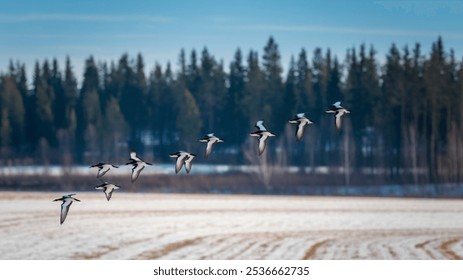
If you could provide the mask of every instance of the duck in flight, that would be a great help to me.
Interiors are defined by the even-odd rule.
[[[309,124],[312,124],[313,122],[309,120],[309,119],[305,117],[305,113],[299,113],[291,119],[290,118],[289,123],[297,123],[298,125],[296,131],[296,137],[297,141],[300,141],[302,138],[304,131],[304,127]]]
[[[125,165],[133,165],[131,179],[132,183],[136,181],[139,176],[139,175],[144,168],[149,165],[153,165],[152,164],[144,161],[139,157],[137,155],[135,151],[132,151],[130,154],[130,161]]]
[[[335,115],[335,123],[337,131],[338,131],[341,129],[342,123],[341,117],[346,114],[351,113],[340,105],[342,103],[339,101],[332,104],[332,105],[327,111],[326,109],[326,113],[334,113]]]
[[[112,168],[117,168],[119,167],[111,164],[103,163],[98,163],[93,165],[89,167],[92,168],[98,168],[97,178],[101,178],[103,176]]]
[[[258,137],[259,143],[258,147],[259,151],[259,157],[264,151],[266,146],[266,142],[269,137],[271,137],[276,136],[267,130],[263,125],[263,121],[261,120],[259,120],[256,124],[255,126],[258,130],[249,134],[252,136]]]
[[[196,156],[196,154],[190,153],[183,151],[178,151],[178,152],[168,155],[171,157],[176,159],[175,171],[177,175],[180,171],[183,165],[185,166],[185,169],[186,171],[188,175],[190,171],[192,166],[192,162],[193,160]]]
[[[221,139],[215,136],[214,133],[209,133],[211,134],[208,134],[199,140],[201,142],[205,142],[207,143],[206,147],[205,158],[207,159],[210,154],[211,154],[212,150],[212,148],[215,143],[224,142],[223,139]]]
[[[60,198],[55,199],[52,201],[62,201],[61,208],[60,221],[60,225],[61,223],[62,225],[66,218],[70,207],[73,202],[76,201],[80,202],[80,200],[76,198],[72,197],[75,193],[73,194],[64,195]]]
[[[120,186],[106,182],[103,182],[102,184],[95,187],[95,189],[99,190],[103,190],[103,191],[105,194],[107,201],[109,201],[111,199],[113,191],[117,189],[120,189]]]

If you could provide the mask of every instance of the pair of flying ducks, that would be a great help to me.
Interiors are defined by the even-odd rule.
[[[81,200],[78,199],[73,197],[73,195],[77,195],[75,193],[73,194],[64,195],[60,198],[55,199],[52,201],[62,201],[61,207],[60,218],[60,224],[62,224],[65,220],[67,216],[69,209],[71,205],[74,201],[80,202]],[[95,187],[95,189],[99,190],[103,190],[104,194],[108,202],[111,199],[113,191],[117,189],[120,189],[120,186],[111,183],[105,182],[102,183],[102,184]]]
[[[138,177],[142,170],[147,166],[152,164],[143,160],[139,157],[137,156],[136,152],[132,151],[130,154],[130,161],[124,165],[131,165],[133,166],[132,171],[131,181],[134,182]],[[112,164],[106,163],[99,163],[91,166],[89,167],[92,168],[98,168],[97,178],[100,178],[106,174],[110,169],[114,168],[118,168],[118,166]]]
[[[183,151],[179,151],[177,152],[169,155],[170,157],[175,158],[176,158],[175,170],[176,174],[178,174],[184,165],[187,173],[187,175],[190,171],[192,166],[192,162],[193,160],[196,156],[196,154],[191,153]],[[224,142],[224,140],[214,135],[214,133],[211,133],[198,140],[202,142],[206,143],[205,158],[207,159],[212,152],[212,147],[217,143]]]
[[[61,207],[60,218],[60,224],[63,224],[67,216],[69,209],[71,205],[74,201],[80,202],[81,200],[78,199],[73,197],[73,195],[77,195],[75,193],[73,194],[64,195],[60,198],[55,199],[52,201],[62,201]],[[99,190],[103,190],[104,194],[108,202],[111,199],[113,191],[117,189],[120,189],[120,186],[111,183],[105,182],[102,183],[102,184],[95,187],[95,189]]]

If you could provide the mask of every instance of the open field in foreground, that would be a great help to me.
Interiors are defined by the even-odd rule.
[[[101,192],[79,193],[75,196],[83,201],[73,204],[64,225],[59,224],[60,202],[51,202],[55,198],[60,197],[62,193],[14,192],[0,192],[0,259],[213,259],[463,259],[463,200],[447,200],[380,198],[267,196],[158,194],[125,193],[116,191],[109,203]]]

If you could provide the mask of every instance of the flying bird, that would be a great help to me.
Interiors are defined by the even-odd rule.
[[[102,184],[95,187],[95,189],[99,190],[103,190],[103,191],[105,194],[107,201],[109,201],[111,199],[113,191],[117,189],[120,189],[121,187],[117,185],[106,182],[103,182]]]
[[[254,136],[259,137],[259,143],[258,147],[259,151],[259,156],[262,154],[265,149],[266,145],[266,140],[270,137],[276,136],[267,130],[263,125],[263,121],[261,120],[259,120],[256,124],[255,126],[258,130],[252,133],[250,133],[250,136]]]
[[[93,165],[89,167],[92,168],[98,168],[97,178],[101,178],[103,176],[112,168],[117,168],[119,167],[111,164],[103,163],[98,163]]]
[[[185,169],[186,171],[188,175],[190,171],[192,166],[192,161],[196,156],[196,154],[190,153],[183,151],[178,151],[178,152],[168,155],[171,157],[176,159],[175,171],[177,175],[180,171],[183,165],[185,166]]]
[[[73,194],[64,195],[60,198],[55,199],[52,201],[62,201],[61,208],[60,221],[60,225],[61,223],[62,225],[66,218],[70,207],[73,202],[76,201],[80,202],[80,200],[73,197],[71,196],[75,195],[75,193]]]
[[[334,113],[335,115],[335,123],[337,131],[339,131],[341,128],[342,122],[341,118],[344,114],[351,113],[340,105],[342,103],[339,101],[332,104],[332,105],[327,111],[326,109],[326,113]]]
[[[211,134],[208,134],[199,140],[201,142],[205,142],[207,143],[205,155],[206,160],[211,153],[212,152],[212,148],[215,143],[224,142],[223,139],[221,139],[215,136],[214,133],[209,133]]]
[[[144,161],[139,157],[137,155],[135,151],[132,151],[130,154],[130,161],[125,165],[133,165],[131,178],[132,184],[139,176],[139,175],[141,172],[145,167],[146,166],[151,165],[153,164]]]
[[[309,124],[312,124],[313,122],[309,120],[309,119],[305,117],[305,113],[298,113],[296,116],[289,120],[289,123],[297,123],[298,125],[296,131],[296,137],[297,141],[300,141],[302,138],[304,131],[304,127]]]

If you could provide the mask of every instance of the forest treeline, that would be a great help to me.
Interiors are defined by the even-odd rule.
[[[0,153],[2,165],[60,164],[64,165],[97,163],[101,161],[121,163],[128,158],[128,151],[134,149],[146,159],[155,162],[168,161],[168,154],[180,149],[194,152],[202,156],[204,147],[198,140],[202,135],[213,132],[226,141],[217,145],[208,162],[230,164],[242,164],[253,163],[251,152],[258,148],[256,141],[249,136],[256,121],[262,119],[266,127],[278,136],[268,140],[266,160],[279,166],[328,167],[349,174],[374,174],[387,180],[404,183],[460,182],[463,175],[463,111],[463,62],[456,59],[453,50],[445,50],[442,38],[438,38],[426,54],[420,45],[400,47],[392,44],[384,59],[379,59],[373,46],[362,45],[348,50],[345,58],[341,61],[328,50],[317,48],[309,55],[305,49],[290,59],[289,68],[284,74],[277,42],[271,36],[260,54],[254,50],[244,53],[238,48],[229,66],[214,57],[206,48],[188,53],[182,49],[176,66],[154,64],[148,75],[142,53],[133,58],[124,53],[117,62],[97,61],[92,55],[86,60],[81,84],[78,84],[69,56],[62,68],[55,59],[36,62],[31,81],[26,75],[26,66],[19,62],[12,62],[0,75]],[[287,121],[298,112],[304,112],[314,123],[307,128],[302,143],[296,143],[294,135],[295,128]],[[352,113],[345,117],[341,132],[336,132],[333,115],[324,112],[337,100]]]

